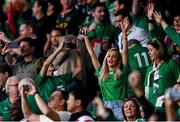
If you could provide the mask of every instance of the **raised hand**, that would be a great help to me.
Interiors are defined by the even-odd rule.
[[[29,88],[28,94],[33,95],[37,92],[35,85],[29,82],[26,84],[30,87]]]
[[[152,19],[154,10],[154,4],[153,3],[149,3],[146,8],[147,8],[147,13],[148,19]]]
[[[130,86],[134,89],[142,87],[141,86],[141,77],[139,71],[133,71],[129,76],[129,82]]]
[[[2,40],[5,44],[9,44],[10,42],[7,38],[4,32],[0,32],[0,40]]]
[[[20,86],[18,89],[18,90],[20,94],[20,96],[27,96],[27,91],[26,93],[23,87],[24,86]]]
[[[18,86],[19,92],[21,96],[33,95],[35,95],[33,94],[37,92],[36,88],[34,84],[30,82],[20,82]],[[25,87],[26,85],[26,89]],[[27,89],[27,87],[28,87],[28,88]]]
[[[97,106],[97,116],[103,116],[106,111],[104,107],[104,103],[103,102],[99,97],[95,97],[93,101],[93,104]]]
[[[83,26],[82,28],[81,26],[80,33],[81,35],[86,36],[87,36],[87,34],[89,31],[89,27],[85,26]]]
[[[94,104],[98,106],[102,106],[103,108],[104,104],[103,102],[99,97],[95,97],[93,101],[93,105]]]
[[[9,54],[12,49],[8,47],[8,45],[6,43],[1,52],[2,56],[3,55],[7,54],[8,52]]]
[[[129,23],[130,25],[128,17],[125,17],[122,22],[120,22],[121,31],[123,32],[127,32],[128,26],[129,28]]]
[[[161,13],[156,11],[153,13],[154,18],[156,21],[156,22],[160,24],[163,19]]]

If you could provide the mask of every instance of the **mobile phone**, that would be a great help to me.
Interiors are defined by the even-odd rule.
[[[84,30],[82,26],[79,32],[81,35],[87,35],[87,30]]]
[[[80,34],[85,35],[86,35],[85,31],[80,31]]]
[[[165,95],[165,97],[170,99],[174,101],[180,101],[180,88],[174,88],[176,89],[169,88],[171,89],[167,89]]]
[[[29,91],[29,86],[24,84],[23,87],[24,91]]]

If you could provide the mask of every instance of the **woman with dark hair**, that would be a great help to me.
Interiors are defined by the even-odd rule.
[[[131,98],[128,98],[128,99],[124,101],[124,104],[122,108],[122,111],[124,118],[125,121],[136,121],[138,119],[140,112],[139,106],[137,102],[136,103],[135,99]]]
[[[145,83],[145,93],[146,97],[155,107],[157,109],[161,111],[164,111],[164,108],[162,107],[163,103],[164,95],[166,89],[174,86],[180,74],[180,64],[174,60],[170,59],[168,56],[167,52],[167,48],[164,41],[160,39],[156,38],[152,38],[148,43],[148,47],[150,59],[152,60],[152,65],[149,66],[146,72],[145,80],[144,85]]]

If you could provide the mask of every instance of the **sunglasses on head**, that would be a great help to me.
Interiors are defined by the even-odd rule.
[[[160,39],[154,38],[153,38],[147,43],[150,44],[151,44],[157,47],[159,47],[163,44],[158,40]]]

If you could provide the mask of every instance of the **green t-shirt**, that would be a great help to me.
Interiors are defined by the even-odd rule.
[[[72,71],[70,71],[65,74],[57,76],[47,76],[43,78],[41,77],[40,73],[38,74],[36,79],[36,83],[38,90],[39,93],[43,99],[44,100],[47,102],[54,91],[57,87],[57,86],[61,85],[65,85],[66,86],[68,82],[69,82],[72,77]]]
[[[165,31],[169,38],[175,43],[179,46],[180,46],[180,34],[175,31],[174,29],[169,26],[165,28]]]
[[[3,117],[3,120],[6,121],[10,121],[11,120],[10,113],[10,106],[11,104],[9,98],[6,98],[4,101],[0,102],[0,113]],[[27,95],[27,100],[32,112],[38,114],[42,114],[40,111],[34,98],[34,96],[30,95],[28,97]]]
[[[175,61],[175,60],[170,59],[168,60],[167,60],[163,63],[162,63],[158,69],[152,67],[154,67],[153,65],[149,66],[146,72],[145,81],[144,83],[145,87],[145,94],[149,101],[154,105],[156,109],[160,109],[161,110],[163,109],[162,104],[158,104],[163,100],[159,98],[165,94],[166,89],[172,87],[176,84],[177,79],[179,78],[180,72],[180,64]]]
[[[27,98],[27,100],[32,112],[38,114],[42,114],[39,108],[33,95],[28,95]]]
[[[10,113],[10,106],[11,104],[9,98],[6,98],[4,101],[0,102],[0,113],[3,117],[3,120],[6,121],[10,121],[11,120]]]
[[[128,49],[128,60],[130,68],[131,71],[138,70],[140,71],[143,82],[144,80],[144,79],[147,67],[149,66],[151,61],[150,60],[148,53],[148,49],[145,47],[143,47],[139,44],[135,44],[133,45],[129,48]]]
[[[163,36],[164,32],[161,26],[157,25],[154,19],[153,25],[155,29],[152,31],[149,30],[148,27],[149,29],[148,24],[148,18],[144,15],[138,14],[140,15],[132,15],[133,23],[134,25],[147,31],[148,33],[148,37],[151,38],[158,36],[161,36],[159,37]]]
[[[142,15],[132,15],[133,23],[134,25],[147,31],[148,33],[148,20],[147,22],[148,18],[146,16]]]
[[[177,113],[177,117],[180,118],[180,108],[178,108]]]
[[[115,37],[116,33],[116,28],[114,26],[110,24],[105,22],[102,22],[97,25],[95,30],[88,32],[88,36],[90,40],[97,39],[103,40],[105,42],[114,42]],[[94,21],[94,20],[90,22],[84,24],[84,26],[90,26]]]
[[[124,65],[122,73],[118,79],[116,80],[114,80],[114,72],[109,72],[109,76],[108,76],[107,80],[103,81],[99,81],[99,83],[101,91],[103,98],[104,101],[122,100],[124,100],[126,97],[127,99],[127,95],[128,81],[128,77],[129,71],[126,65],[125,67]],[[98,69],[95,72],[95,74],[98,78],[100,75],[100,69]]]
[[[145,77],[147,67],[148,67],[151,61],[150,60],[148,53],[148,49],[145,47],[143,47],[139,44],[134,44],[129,48],[128,49],[128,60],[131,72],[135,70],[141,71],[140,72],[142,80],[143,82]],[[134,94],[134,91],[133,90],[129,85],[128,90],[128,94]],[[142,83],[141,85],[143,88],[144,83]]]

